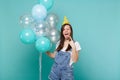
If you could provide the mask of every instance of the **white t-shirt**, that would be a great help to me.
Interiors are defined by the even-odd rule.
[[[79,42],[75,41],[76,51],[80,51],[81,50],[81,46],[80,46]],[[73,63],[73,61],[71,57],[69,65],[71,66]],[[56,49],[57,48],[60,42],[59,40],[56,45]],[[63,51],[64,51],[64,53],[67,47],[65,49],[65,47],[60,50]],[[71,53],[69,54],[72,54],[72,51],[67,51]]]

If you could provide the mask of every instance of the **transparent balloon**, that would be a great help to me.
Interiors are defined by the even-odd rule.
[[[46,17],[46,23],[47,21],[51,28],[52,27],[56,27],[58,23],[58,19],[59,20],[57,15],[55,13],[51,13],[47,15],[49,16]]]
[[[51,42],[56,43],[57,43],[60,38],[60,31],[55,28],[52,28],[48,33],[48,35],[47,35],[51,41]]]
[[[31,26],[31,24],[32,24],[34,20],[32,16],[33,15],[27,14],[24,15],[20,17],[20,22],[19,22],[22,26],[27,27]]]
[[[46,36],[47,35],[47,31],[46,31],[48,27],[48,24],[44,21],[39,21],[41,22],[36,22],[33,27],[33,31],[34,31],[37,37],[38,38],[42,36]]]

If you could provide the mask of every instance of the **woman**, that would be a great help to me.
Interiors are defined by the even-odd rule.
[[[73,71],[73,69],[72,64],[76,62],[77,62],[78,58],[78,54],[81,49],[81,48],[78,42],[77,41],[73,41],[73,32],[72,27],[69,23],[66,17],[64,17],[64,21],[62,26],[61,29],[61,33],[60,40],[57,44],[56,47],[56,51],[55,49],[54,53],[50,53],[49,51],[47,52],[48,56],[51,56],[49,57],[54,58],[54,63],[51,70],[49,77],[50,80],[74,80]]]

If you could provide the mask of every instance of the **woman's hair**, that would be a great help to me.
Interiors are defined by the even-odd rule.
[[[64,44],[65,38],[63,34],[64,27],[67,25],[71,26],[70,27],[71,33],[70,35],[73,40],[73,30],[71,25],[69,24],[64,24],[63,26],[62,24],[60,37],[60,42],[56,50],[59,51],[63,48]],[[67,51],[68,51],[72,48],[71,47],[69,44],[66,50]]]

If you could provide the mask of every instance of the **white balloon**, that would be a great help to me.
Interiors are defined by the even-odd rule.
[[[44,20],[47,15],[47,11],[45,7],[43,5],[39,4],[38,4],[34,6],[33,5],[32,11],[32,15],[35,20],[39,21],[40,20]]]

